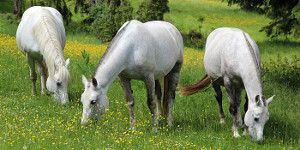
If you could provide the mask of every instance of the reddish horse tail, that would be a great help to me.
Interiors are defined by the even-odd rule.
[[[209,76],[207,75],[205,75],[198,83],[191,85],[183,85],[179,86],[180,91],[179,92],[180,96],[188,96],[198,92],[209,85],[211,82],[211,80]]]

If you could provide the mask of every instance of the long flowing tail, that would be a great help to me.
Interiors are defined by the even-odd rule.
[[[188,96],[198,92],[199,91],[208,86],[211,82],[211,80],[209,76],[208,75],[204,75],[206,76],[204,77],[197,83],[193,85],[183,85],[179,86],[180,91],[179,92],[180,96]]]

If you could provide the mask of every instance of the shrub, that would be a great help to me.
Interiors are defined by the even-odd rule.
[[[300,87],[300,70],[299,65],[300,61],[300,57],[295,55],[292,59],[293,60],[288,60],[288,58],[282,58],[280,57],[282,56],[278,55],[276,60],[270,59],[270,60],[263,63],[262,64],[262,76],[265,78],[270,78],[275,81],[283,83],[287,83],[288,85],[293,87],[298,88]]]
[[[94,20],[93,21],[89,29],[91,31],[95,33],[97,37],[99,37],[100,41],[105,42],[112,40],[112,39],[115,35],[120,27],[127,21],[131,20],[132,18],[133,9],[129,1],[127,0],[112,0],[110,1],[106,0],[106,1],[93,6],[90,10],[90,20]]]

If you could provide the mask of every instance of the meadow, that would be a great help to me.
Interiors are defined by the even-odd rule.
[[[259,29],[268,23],[268,19],[261,15],[254,13],[241,11],[235,6],[231,7],[217,0],[169,0],[170,12],[165,15],[165,19],[171,22],[182,32],[187,32],[193,29],[199,30],[207,35],[215,28],[225,26],[240,28],[249,33],[257,43],[261,53],[262,61],[262,79],[266,98],[276,95],[269,107],[270,119],[265,125],[264,134],[265,143],[261,145],[251,141],[249,135],[234,139],[231,128],[232,120],[228,110],[228,101],[223,88],[223,106],[226,117],[226,124],[219,124],[218,106],[213,94],[213,89],[209,88],[204,91],[188,97],[180,97],[176,95],[173,111],[174,122],[172,127],[168,127],[164,117],[159,123],[159,133],[151,133],[151,115],[147,105],[145,84],[140,81],[132,81],[133,95],[135,99],[135,113],[137,121],[137,131],[129,131],[129,115],[122,88],[116,79],[108,91],[110,107],[99,123],[86,126],[81,125],[80,120],[82,112],[82,105],[79,99],[84,89],[81,79],[81,74],[91,77],[101,57],[107,48],[107,44],[100,44],[95,37],[90,34],[82,32],[73,26],[66,27],[67,35],[67,43],[64,51],[65,59],[71,58],[69,70],[71,74],[71,83],[68,89],[70,102],[66,107],[55,103],[50,94],[40,95],[40,82],[38,77],[37,84],[38,95],[31,95],[31,84],[27,63],[25,58],[16,45],[15,35],[17,24],[10,24],[6,18],[1,15],[0,20],[0,109],[0,149],[299,149],[300,136],[300,119],[299,103],[300,94],[299,90],[300,40],[291,38],[287,41],[283,36],[277,40],[268,39]],[[203,60],[204,50],[184,47],[184,64],[180,74],[180,85],[196,83],[205,75]],[[201,30],[197,19],[201,16],[205,17]]]

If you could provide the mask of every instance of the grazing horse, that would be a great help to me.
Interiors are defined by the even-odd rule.
[[[124,24],[117,33],[101,59],[90,82],[88,82],[85,76],[82,76],[82,81],[85,86],[85,90],[81,97],[81,101],[83,105],[82,124],[88,123],[89,118],[100,119],[102,115],[109,106],[109,102],[107,96],[106,97],[108,89],[117,76],[124,91],[127,102],[130,112],[130,129],[134,130],[136,122],[134,114],[134,100],[133,98],[130,80],[135,79],[144,81],[146,86],[147,92],[148,106],[153,116],[153,130],[157,132],[157,125],[158,123],[155,111],[155,93],[157,96],[157,101],[160,101],[161,95],[159,78],[164,77],[165,96],[164,103],[166,100],[165,113],[168,111],[168,125],[172,127],[172,109],[176,88],[179,78],[179,74],[183,61],[183,41],[180,33],[172,24],[161,21],[154,21],[143,23],[133,20]]]
[[[65,46],[66,41],[65,30],[63,24],[63,20],[61,15],[55,8],[35,6],[28,9],[24,12],[22,19],[19,25],[17,30],[16,37],[18,47],[22,53],[26,56],[27,60],[30,70],[30,78],[32,82],[32,94],[36,95],[36,85],[37,75],[35,71],[35,62],[37,63],[39,72],[41,77],[41,93],[44,94],[45,86],[46,85],[48,90],[54,93],[54,99],[59,100],[61,104],[65,104],[68,102],[68,98],[67,87],[70,81],[70,75],[67,69],[69,63],[69,59],[65,62],[63,55],[63,49]],[[46,67],[48,68],[49,76],[46,81],[45,71]],[[46,66],[43,65],[43,59],[46,63]]]
[[[226,91],[229,102],[229,108],[233,121],[233,127],[234,137],[240,137],[238,132],[237,121],[243,127],[244,127],[240,112],[241,94],[242,88],[245,88],[247,94],[246,99],[248,99],[248,109],[245,115],[245,123],[249,128],[249,132],[252,139],[257,139],[258,143],[263,141],[263,129],[265,124],[269,118],[268,104],[272,101],[273,97],[266,99],[263,93],[263,88],[261,79],[260,56],[259,50],[253,39],[246,33],[240,29],[232,28],[218,28],[211,33],[208,37],[205,49],[204,61],[204,65],[207,75],[202,80],[195,84],[182,86],[180,91],[181,95],[185,96],[193,94],[207,86],[211,83],[215,91],[215,96],[219,106],[221,123],[223,123],[225,118],[222,106],[222,94],[220,86],[225,86]]]

